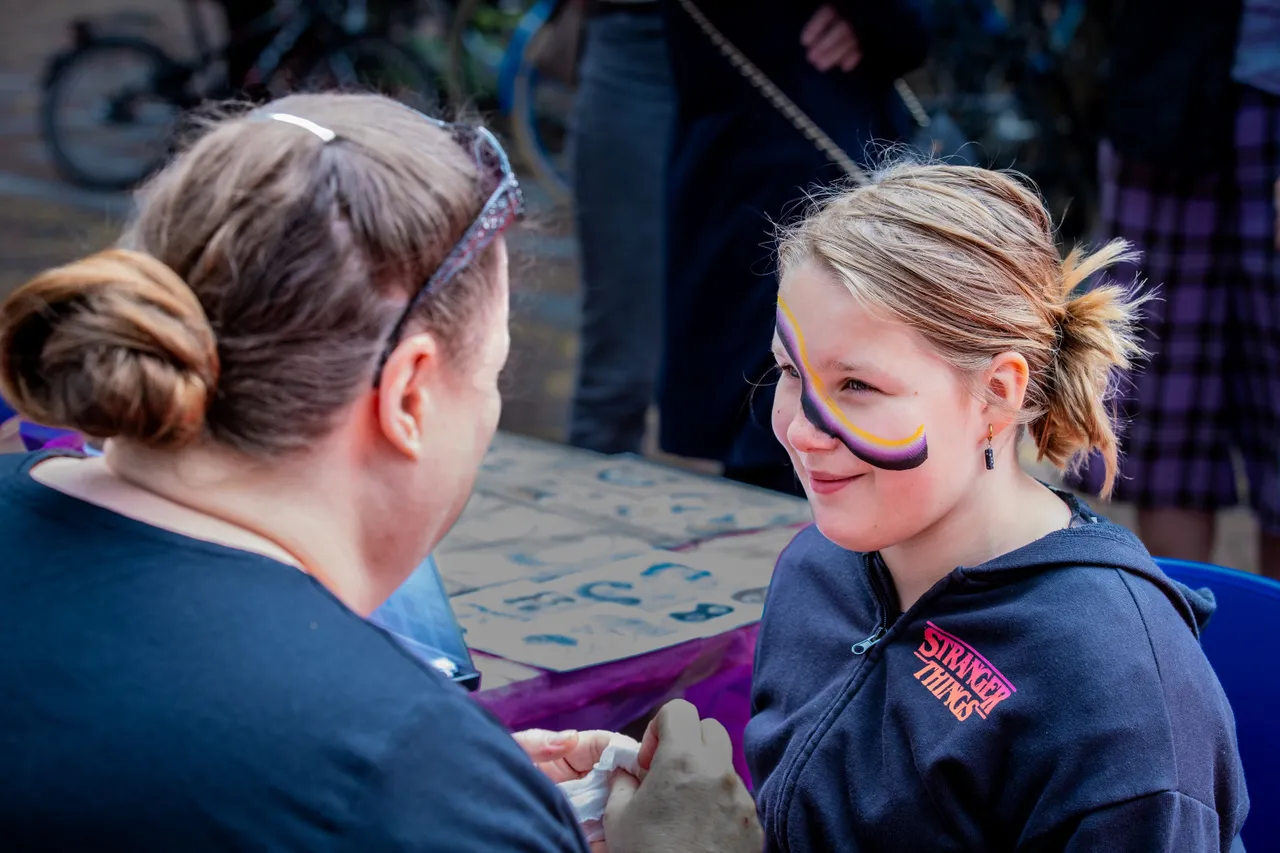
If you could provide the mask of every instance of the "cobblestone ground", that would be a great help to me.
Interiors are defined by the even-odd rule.
[[[180,56],[190,51],[180,0],[60,0],[42,3],[7,0],[0,7],[5,22],[0,27],[0,297],[39,270],[105,246],[115,237],[129,204],[123,196],[81,191],[60,181],[50,163],[36,128],[40,73],[49,56],[68,42],[68,21],[85,14],[119,27],[138,28]],[[562,439],[577,345],[575,331],[578,313],[574,243],[565,212],[554,207],[533,186],[530,193],[536,228],[512,235],[514,278],[513,356],[505,377],[504,429],[554,440]],[[1223,513],[1217,560],[1226,565],[1256,570],[1253,528],[1246,513]],[[1105,510],[1122,523],[1132,522],[1131,509],[1116,505]]]

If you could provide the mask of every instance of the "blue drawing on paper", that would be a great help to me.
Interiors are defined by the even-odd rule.
[[[684,580],[692,583],[702,579],[711,577],[711,572],[704,570],[696,570],[686,565],[672,562],[662,562],[651,566],[642,572],[642,577],[654,577],[665,572],[676,570],[682,572]]]
[[[767,587],[759,587],[750,589],[741,590],[733,594],[731,598],[739,603],[748,604],[763,604],[766,599]]]
[[[597,477],[600,481],[614,485],[629,487],[644,488],[656,486],[658,482],[638,472],[633,472],[623,468],[607,468],[598,472]]]
[[[610,616],[599,616],[596,623],[607,633],[631,637],[642,636],[662,636],[670,633],[670,629],[664,629],[644,620]]]
[[[553,591],[545,591],[506,599],[503,602],[521,613],[536,613],[563,605],[571,605],[577,603],[573,597]]]
[[[572,647],[578,645],[578,641],[574,638],[563,635],[553,634],[543,634],[539,635],[531,635],[524,638],[525,643],[533,645],[555,645]]]
[[[732,613],[734,608],[724,605],[705,603],[700,603],[692,611],[671,613],[671,618],[687,623],[704,622]]]
[[[624,596],[610,593],[606,590],[633,590],[633,585],[627,582],[613,581],[598,581],[581,586],[576,592],[579,596],[597,601],[606,602],[630,606],[635,606],[642,603],[642,599],[632,596]]]

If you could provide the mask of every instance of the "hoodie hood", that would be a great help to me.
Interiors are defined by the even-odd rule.
[[[1208,587],[1196,590],[1169,578],[1158,566],[1135,534],[1097,514],[1075,496],[1054,490],[1071,508],[1075,521],[1071,527],[1050,534],[1034,542],[975,567],[963,567],[956,570],[966,582],[973,584],[1000,584],[1012,582],[1029,574],[1085,566],[1114,568],[1140,577],[1157,588],[1167,597],[1197,639],[1216,609],[1216,601]]]

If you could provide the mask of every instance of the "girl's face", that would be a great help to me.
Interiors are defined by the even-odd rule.
[[[793,269],[781,282],[778,321],[772,348],[780,368],[772,420],[775,435],[788,452],[807,493],[819,529],[828,539],[851,551],[875,551],[898,545],[926,532],[961,502],[985,469],[986,425],[983,405],[955,371],[906,326],[865,308],[826,270],[812,262]]]

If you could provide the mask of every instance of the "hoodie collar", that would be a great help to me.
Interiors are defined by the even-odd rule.
[[[1071,508],[1076,522],[1071,527],[1053,532],[1029,544],[974,567],[960,567],[954,571],[966,584],[999,585],[1041,572],[1085,566],[1117,569],[1142,578],[1162,591],[1197,638],[1217,606],[1209,589],[1194,590],[1167,577],[1156,564],[1138,538],[1130,531],[1095,513],[1075,496],[1054,490]]]

